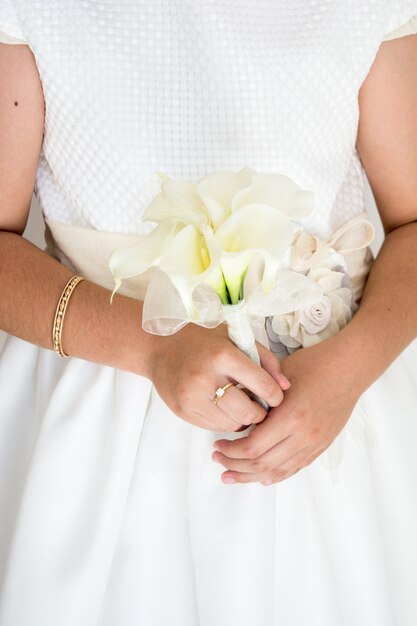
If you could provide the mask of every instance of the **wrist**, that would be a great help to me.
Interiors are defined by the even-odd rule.
[[[347,393],[355,400],[359,398],[373,381],[369,374],[368,366],[367,366],[363,349],[364,347],[354,334],[346,333],[344,331],[347,327],[328,340],[330,344],[329,347],[333,356],[332,361],[336,370],[344,378],[347,389]]]
[[[362,395],[385,370],[400,352],[393,344],[389,345],[380,328],[370,316],[358,312],[348,324],[337,335],[332,338],[341,358],[345,360],[345,371],[349,371],[349,380],[355,393]]]
[[[328,380],[330,385],[337,387],[337,394],[346,398],[355,403],[368,386],[362,371],[362,365],[361,354],[355,342],[343,335],[343,331],[339,331],[338,333],[312,346],[302,349],[307,351],[311,350],[317,353],[311,362],[319,364],[320,370],[324,379]],[[291,374],[289,378],[291,382]]]
[[[75,290],[68,305],[63,331],[63,346],[68,354],[97,363],[106,365],[148,377],[149,364],[151,360],[149,335],[142,328],[142,302],[119,294],[115,295],[112,303],[110,303],[110,291],[85,279]]]
[[[119,295],[114,297],[112,306],[120,307],[121,311],[120,319],[126,321],[117,322],[117,356],[119,363],[115,366],[152,380],[155,357],[155,340],[159,338],[147,332],[142,327],[142,312],[143,302],[129,297]],[[116,311],[116,318],[119,318],[118,311]]]

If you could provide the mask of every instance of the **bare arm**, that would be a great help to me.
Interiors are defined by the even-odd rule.
[[[1,270],[0,327],[10,333],[46,348],[52,348],[51,331],[56,305],[64,285],[72,275],[71,271],[21,237],[26,225],[43,136],[45,108],[41,83],[33,56],[27,45],[11,46],[0,44],[0,266]],[[140,328],[140,303],[118,295],[110,308],[108,290],[86,281],[78,286],[69,305],[63,337],[63,343],[67,352],[99,363],[109,364],[146,375],[145,359],[140,358],[146,350],[149,337]]]
[[[172,337],[155,337],[144,332],[141,327],[142,303],[117,294],[111,307],[109,291],[89,281],[83,281],[75,290],[68,305],[63,332],[63,346],[66,353],[91,361],[123,369],[150,378],[163,398],[176,414],[194,424],[212,430],[238,430],[242,424],[247,425],[265,419],[265,410],[234,386],[220,406],[215,406],[211,400],[217,387],[230,381],[239,382],[267,401],[270,406],[277,406],[284,396],[278,382],[280,378],[279,365],[273,354],[261,348],[262,368],[254,364],[231,343],[224,328],[206,330],[191,324]],[[0,328],[16,336],[43,347],[52,349],[51,333],[56,306],[63,288],[72,274],[70,270],[21,237],[26,224],[43,135],[45,108],[41,83],[34,59],[28,46],[0,44],[0,298]]]
[[[359,355],[361,364],[358,384],[368,386],[417,335],[417,79],[417,35],[412,35],[384,42],[381,46],[373,66],[359,93],[360,117],[357,144],[358,151],[367,174],[387,236],[370,274],[358,313],[344,331],[340,339],[355,354]]]

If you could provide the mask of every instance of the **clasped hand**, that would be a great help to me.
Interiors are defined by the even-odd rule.
[[[291,387],[285,391],[285,396],[279,405],[270,409],[264,420],[256,425],[245,438],[233,440],[221,439],[214,442],[215,451],[211,457],[228,469],[222,475],[222,480],[227,483],[259,482],[265,485],[276,483],[288,478],[313,461],[330,445],[349,419],[360,393],[349,374],[352,369],[347,367],[346,358],[338,345],[338,339],[334,337],[312,347],[300,350],[282,360],[281,365],[282,371],[291,382]]]
[[[213,402],[216,389],[230,382],[239,383],[252,393],[264,399],[269,406],[277,407],[283,399],[283,390],[289,387],[287,379],[282,375],[278,361],[272,352],[260,345],[258,346],[262,368],[254,363],[234,345],[229,338],[224,324],[212,329],[208,329],[189,323],[184,329],[168,337],[150,336],[152,349],[149,355],[147,373],[162,398],[175,414],[186,421],[202,428],[218,432],[239,431],[245,426],[262,422],[268,412],[241,389],[234,385],[229,388],[218,404]]]
[[[348,364],[346,352],[339,340],[341,333],[314,346],[296,351],[279,363],[274,354],[263,346],[258,345],[262,368],[255,364],[235,346],[228,337],[225,324],[209,330],[190,323],[179,332],[169,337],[153,336],[151,353],[148,362],[148,374],[162,398],[175,414],[186,421],[199,427],[218,432],[241,431],[243,426],[254,426],[246,436],[235,440],[217,439],[212,459],[222,464],[227,470],[221,475],[224,482],[259,482],[269,485],[287,478],[309,464],[329,446],[350,417],[361,391],[353,378],[355,369]],[[271,408],[268,412],[242,389],[231,386],[216,405],[213,401],[215,390],[229,382],[240,383],[249,391],[264,399]]]

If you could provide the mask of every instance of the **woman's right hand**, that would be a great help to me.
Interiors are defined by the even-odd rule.
[[[283,391],[289,387],[290,383],[281,372],[279,362],[273,353],[261,345],[257,344],[262,367],[258,366],[235,346],[229,338],[224,324],[212,329],[206,329],[191,323],[180,331],[170,336],[151,336],[149,356],[147,360],[146,374],[152,381],[161,397],[176,415],[188,422],[208,430],[217,431],[239,431],[245,426],[263,421],[267,412],[259,403],[251,399],[245,391],[234,386],[228,389],[215,405],[213,401],[216,389],[230,383],[240,383],[247,389],[266,401],[270,407],[277,407],[283,399]]]

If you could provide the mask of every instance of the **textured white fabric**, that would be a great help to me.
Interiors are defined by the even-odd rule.
[[[257,484],[225,486],[219,479],[224,468],[211,461],[212,443],[220,434],[193,427],[172,414],[147,379],[73,358],[61,360],[53,353],[10,336],[0,357],[0,500],[1,626],[306,626],[414,626],[417,622],[417,452],[417,342],[413,343],[365,393],[342,433],[319,459],[287,481],[267,488]],[[405,24],[417,11],[417,0],[388,1],[264,0],[82,0],[0,0],[0,30],[28,42],[37,60],[46,102],[45,135],[35,188],[47,218],[70,225],[131,234],[142,231],[140,213],[160,186],[155,170],[193,181],[213,171],[251,166],[257,170],[285,172],[316,195],[310,229],[323,237],[363,210],[363,172],[355,147],[358,116],[357,95],[385,35]],[[338,477],[328,471],[327,462],[340,460]]]
[[[15,37],[8,35],[9,34],[3,31],[0,31],[0,43],[13,44],[20,44],[27,45],[25,40]]]
[[[315,193],[315,213],[308,226],[324,237],[348,219],[363,211],[363,172],[354,146],[358,119],[357,92],[370,67],[384,35],[416,15],[416,0],[353,2],[255,2],[248,0],[182,2],[137,0],[68,3],[64,0],[1,0],[0,29],[14,36],[24,36],[35,55],[42,81],[46,104],[45,140],[37,174],[36,191],[47,218],[110,231],[134,233],[141,229],[140,213],[160,186],[154,170],[162,170],[174,177],[197,179],[216,169],[239,169],[243,163],[261,171],[281,171]]]
[[[384,41],[392,39],[411,34],[417,34],[417,14],[403,25],[391,32],[386,34],[381,41]],[[0,42],[12,44],[24,44],[27,42],[22,38],[12,37],[6,32],[0,30]]]
[[[2,0],[0,6],[0,42],[9,43],[20,42],[26,42],[24,35],[19,22],[18,16],[15,10],[12,0]]]
[[[415,34],[417,33],[417,14],[408,21],[405,24],[391,32],[386,34],[383,39],[383,41],[387,41],[393,39],[408,35]]]

